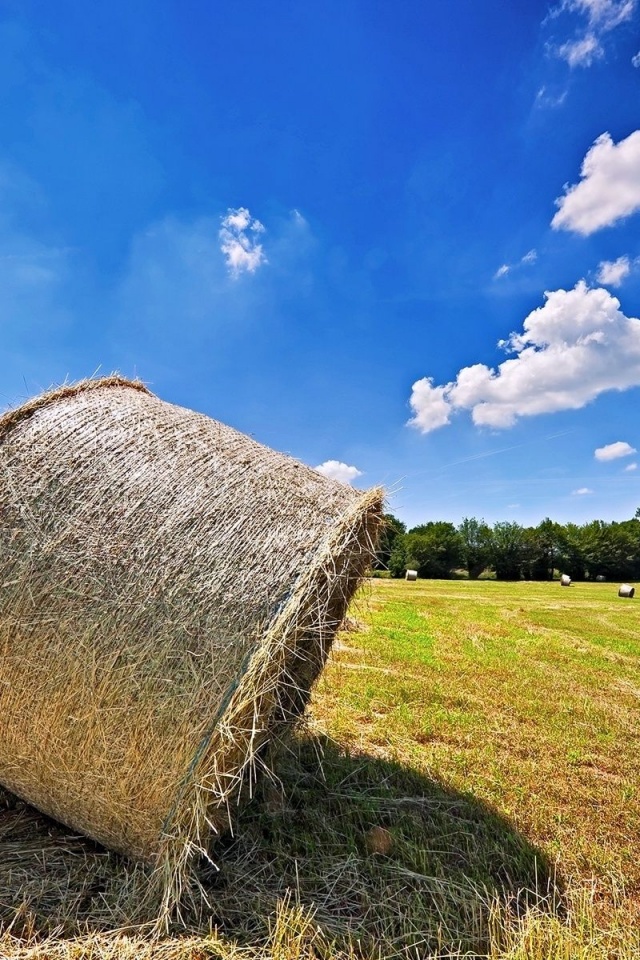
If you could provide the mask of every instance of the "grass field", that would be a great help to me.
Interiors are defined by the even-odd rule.
[[[202,876],[212,905],[208,917],[191,917],[187,932],[156,943],[141,933],[109,932],[109,906],[126,868],[120,861],[0,795],[0,916],[6,927],[0,938],[0,957],[190,960],[218,957],[222,960],[384,957],[489,957],[493,960],[629,960],[640,957],[640,602],[618,599],[615,584],[556,584],[379,580],[369,582],[351,609],[351,629],[340,634],[331,661],[315,694],[307,723],[277,759],[275,775],[239,818],[237,835],[219,844],[219,873],[211,869]]]

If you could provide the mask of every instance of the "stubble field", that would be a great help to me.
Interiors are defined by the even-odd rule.
[[[448,581],[405,581],[369,580],[356,600],[314,697],[306,723],[275,760],[275,773],[239,818],[237,833],[218,845],[219,871],[211,869],[202,876],[212,908],[204,916],[188,918],[188,929],[156,942],[143,931],[110,931],[109,902],[127,865],[0,794],[0,956],[14,958],[151,958],[177,960],[272,958],[278,960],[349,957],[489,957],[493,960],[628,960],[640,956],[640,601],[618,599],[617,584],[549,584]]]

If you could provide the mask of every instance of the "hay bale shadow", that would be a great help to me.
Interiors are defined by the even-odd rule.
[[[414,956],[431,949],[487,951],[491,906],[498,902],[519,913],[533,903],[561,913],[562,885],[547,858],[486,804],[399,764],[362,755],[349,755],[325,737],[302,734],[290,739],[274,763],[274,779],[263,781],[256,796],[239,818],[237,836],[221,838],[215,849],[217,868],[203,864],[199,875],[211,906],[183,917],[193,934],[216,925],[220,933],[244,944],[265,943],[278,903],[288,897],[315,914],[315,921],[329,941],[357,943],[363,957],[380,950],[383,956]],[[31,937],[57,930],[62,937],[109,929],[118,922],[118,895],[131,869],[125,860],[74,834],[21,804],[0,796],[0,923]]]
[[[306,735],[282,752],[275,767],[280,783],[262,782],[259,795],[243,814],[240,834],[221,840],[219,870],[206,873],[216,924],[229,934],[249,942],[262,939],[278,902],[291,890],[302,905],[313,911],[317,922],[329,938],[358,942],[365,953],[383,943],[382,956],[416,956],[429,949],[487,952],[491,903],[520,914],[532,905],[563,915],[563,884],[550,860],[497,812],[471,795],[460,793],[403,765],[362,755],[349,755],[328,738]]]

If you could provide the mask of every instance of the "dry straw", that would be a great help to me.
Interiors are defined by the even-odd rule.
[[[66,386],[37,398],[0,418],[0,783],[44,812],[114,850],[152,866],[154,898],[161,892],[165,912],[179,902],[195,861],[230,824],[237,805],[251,790],[266,745],[303,710],[351,597],[371,558],[382,517],[381,491],[357,492],[206,417],[159,400],[141,384],[115,376]]]

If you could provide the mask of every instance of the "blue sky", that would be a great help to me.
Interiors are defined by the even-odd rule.
[[[64,380],[115,370],[140,377],[162,398],[203,411],[274,447],[364,487],[382,482],[391,492],[391,509],[408,524],[469,516],[534,523],[548,515],[560,521],[629,518],[640,502],[640,0],[565,0],[506,4],[501,0],[341,0],[226,3],[116,0],[100,5],[73,0],[5,0],[0,6],[0,404],[7,406]]]

